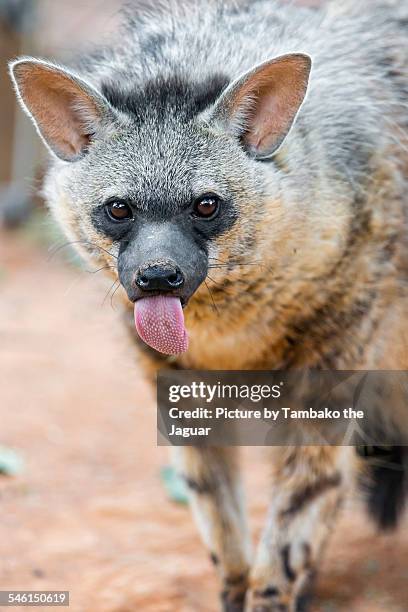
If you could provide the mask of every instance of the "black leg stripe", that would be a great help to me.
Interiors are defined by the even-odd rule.
[[[213,493],[213,488],[207,482],[203,481],[200,482],[188,476],[184,476],[184,479],[188,488],[196,493],[201,495]]]
[[[290,582],[294,582],[296,579],[296,574],[292,568],[290,564],[290,545],[285,545],[281,550],[282,564],[285,575]]]
[[[227,576],[224,581],[227,586],[233,586],[246,583],[247,577],[247,573],[244,573],[233,576]]]
[[[318,497],[333,488],[337,488],[341,483],[341,475],[337,472],[329,476],[321,479],[314,483],[303,488],[292,495],[288,508],[281,513],[281,517],[284,518],[299,513],[306,506],[316,499]]]
[[[279,589],[273,586],[268,586],[267,588],[262,591],[255,591],[254,594],[257,598],[258,597],[266,599],[277,597],[281,594],[280,593]]]
[[[219,564],[219,560],[218,556],[214,553],[211,553],[210,556],[210,558],[212,562],[215,566]]]

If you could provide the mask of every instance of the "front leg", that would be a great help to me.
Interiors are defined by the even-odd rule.
[[[250,542],[242,504],[242,496],[235,449],[184,447],[179,449],[180,468],[189,490],[192,509],[201,534],[220,577],[222,586],[221,592],[222,608],[225,612],[244,612],[249,566]]]
[[[307,594],[313,580],[318,562],[328,535],[331,531],[349,474],[353,467],[354,449],[345,447],[302,447],[304,448],[278,449],[277,460],[274,466],[273,500],[269,509],[268,517],[251,574],[251,612],[295,612],[306,609]]]

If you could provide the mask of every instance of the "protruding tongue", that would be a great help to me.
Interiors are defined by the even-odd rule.
[[[188,347],[188,337],[184,322],[184,317],[180,300],[179,298],[160,295],[161,296],[148,297],[140,299],[135,303],[135,322],[136,328],[142,340],[157,351],[170,355],[176,355],[185,352]]]

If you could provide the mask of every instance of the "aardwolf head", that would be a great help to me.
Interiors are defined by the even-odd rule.
[[[199,293],[210,268],[216,268],[217,283],[227,279],[232,270],[228,263],[248,259],[257,240],[257,225],[267,223],[263,215],[264,199],[274,195],[274,175],[267,161],[275,154],[288,134],[305,97],[311,64],[308,56],[294,53],[262,63],[232,82],[221,74],[197,83],[180,75],[153,78],[125,89],[113,82],[105,83],[98,89],[75,73],[50,63],[25,57],[11,64],[11,73],[19,99],[55,160],[47,182],[48,199],[64,230],[82,244],[82,251],[110,265],[115,257],[117,275],[135,307],[136,326],[142,339],[157,350],[171,355],[186,351],[188,342],[182,309]]]

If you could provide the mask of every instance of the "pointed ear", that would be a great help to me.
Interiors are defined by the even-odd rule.
[[[238,137],[249,154],[256,159],[267,159],[279,148],[289,131],[301,106],[306,94],[311,66],[311,58],[303,54],[289,54],[266,62],[258,66],[233,82],[220,97],[212,111],[210,121]]]
[[[25,111],[33,121],[41,137],[54,154],[66,161],[74,161],[84,155],[104,116],[111,113],[108,101],[89,84],[70,72],[50,63],[31,58],[24,58],[10,64],[10,72],[20,103]]]

